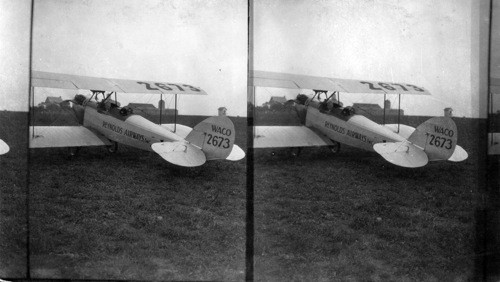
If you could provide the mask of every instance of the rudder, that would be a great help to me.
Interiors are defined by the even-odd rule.
[[[234,123],[226,116],[214,116],[206,119],[196,125],[186,138],[187,141],[201,149],[205,154],[207,160],[222,159],[226,159],[232,151],[235,139]]]
[[[448,160],[453,154],[457,145],[457,140],[458,134],[456,125],[452,119],[448,117],[433,117],[418,126],[408,139],[412,144],[422,148],[428,157],[429,161],[442,160]]]

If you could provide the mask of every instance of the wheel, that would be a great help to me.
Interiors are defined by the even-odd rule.
[[[329,146],[330,151],[335,154],[339,152],[340,150],[341,144],[338,142],[332,140],[333,143],[334,144]]]
[[[118,143],[114,141],[111,141],[112,145],[107,146],[107,149],[109,153],[116,153],[118,149]]]

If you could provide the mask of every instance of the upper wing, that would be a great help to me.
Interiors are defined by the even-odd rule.
[[[366,93],[409,94],[430,95],[430,93],[422,87],[404,83],[395,83],[361,80],[355,80],[319,77],[272,72],[256,71],[249,71],[249,86],[255,86],[300,89],[308,89],[330,91],[337,91],[351,93]]]
[[[30,140],[29,147],[32,148],[66,147],[74,147],[95,146],[110,145],[111,143],[105,138],[94,133],[90,130],[82,126],[35,126],[30,128]]]
[[[37,71],[32,71],[31,83],[33,87],[43,87],[69,89],[84,89],[89,90],[112,91],[126,93],[164,94],[189,94],[206,95],[207,93],[203,90],[197,87],[181,83],[175,83],[159,82],[139,80],[130,80],[92,77],[53,73]]]
[[[318,134],[309,128],[304,126],[256,126],[254,129],[254,148],[290,147],[326,146],[334,144],[327,138]]]

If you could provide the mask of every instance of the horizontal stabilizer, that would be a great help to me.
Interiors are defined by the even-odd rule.
[[[109,141],[101,135],[96,134],[92,131],[82,126],[35,126],[30,128],[30,137],[29,148],[41,148],[64,147],[76,147],[97,146],[112,145]]]
[[[267,148],[290,147],[303,147],[326,146],[333,145],[333,143],[327,138],[317,133],[313,130],[305,126],[256,126],[254,129],[254,148]]]
[[[464,160],[468,158],[468,154],[461,146],[457,145],[456,144],[455,149],[452,155],[448,160],[454,162],[459,162]]]
[[[242,159],[244,158],[246,154],[245,153],[238,145],[234,144],[232,148],[232,150],[230,154],[226,159],[227,160],[233,161],[237,161]]]
[[[387,143],[378,143],[373,146],[374,150],[383,157],[383,158],[392,163],[399,166],[413,168],[425,166],[428,162],[428,158],[426,153],[422,150],[408,142],[389,142]]]
[[[10,148],[9,147],[4,141],[0,139],[0,155],[7,154],[5,153],[9,152]]]
[[[197,87],[181,83],[176,83],[160,82],[140,80],[133,80],[106,78],[93,77],[74,75],[55,73],[36,71],[32,71],[31,84],[34,87],[41,87],[67,89],[81,89],[90,90],[111,91],[125,93],[163,94],[185,94],[206,95],[207,93],[203,90]]]
[[[205,163],[206,159],[205,154],[201,150],[190,144],[182,141],[176,142],[165,142],[155,143],[151,145],[152,150],[154,151],[167,161],[173,164],[186,167],[192,167],[199,166]]]

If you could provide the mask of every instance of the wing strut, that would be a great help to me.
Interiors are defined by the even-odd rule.
[[[31,124],[34,128],[35,115],[34,102],[34,88],[32,85],[30,88],[31,96],[30,94],[31,104],[31,110],[30,108],[29,113],[33,113],[31,115],[30,121],[31,119]],[[33,129],[31,138],[34,139],[35,134]]]
[[[401,132],[400,131],[400,117],[401,111],[400,107],[401,101],[401,94],[398,94],[398,128],[397,133]],[[385,101],[384,102],[385,104]],[[385,106],[384,107],[385,109]]]
[[[164,103],[163,100],[163,94],[160,94],[160,102],[159,104],[160,110],[159,125],[163,124],[162,123],[162,112]]]
[[[174,132],[173,130],[174,134],[176,131],[177,115],[177,94],[175,94],[175,103],[174,118]]]
[[[383,106],[384,104],[383,113],[383,123],[385,126],[386,122],[386,93],[384,93],[384,97]]]

